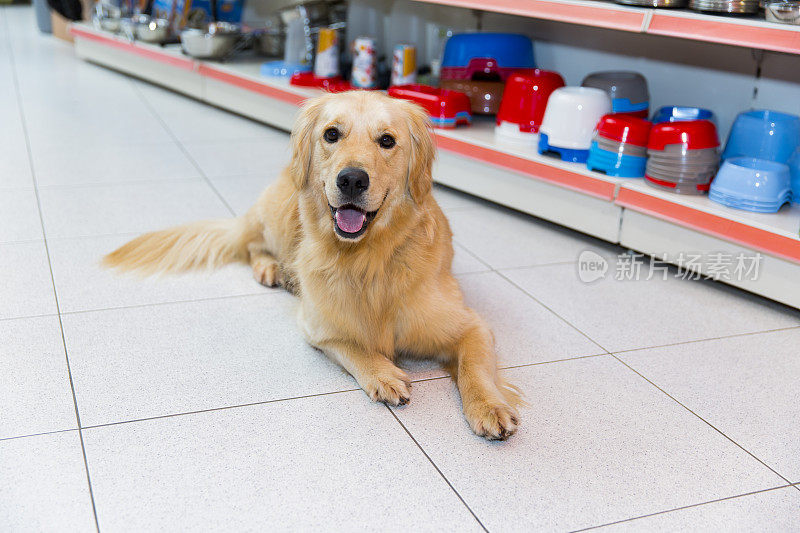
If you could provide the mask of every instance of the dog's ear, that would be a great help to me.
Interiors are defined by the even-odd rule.
[[[408,181],[408,190],[416,203],[420,203],[431,192],[433,183],[432,168],[435,156],[435,148],[430,120],[426,111],[420,106],[412,102],[404,101],[406,109],[412,145],[410,159]]]
[[[289,172],[296,187],[299,191],[307,184],[315,140],[312,135],[319,113],[325,102],[325,96],[307,100],[302,107],[291,134],[290,144],[292,152],[289,167]]]

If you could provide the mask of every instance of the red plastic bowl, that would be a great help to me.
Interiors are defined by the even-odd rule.
[[[622,143],[644,147],[648,146],[648,140],[652,125],[649,121],[641,119],[626,113],[612,114],[603,116],[598,123],[597,128],[597,133],[601,137]]]
[[[421,106],[428,112],[434,125],[438,127],[454,127],[458,124],[469,124],[471,120],[470,109],[470,99],[466,94],[458,91],[448,90],[420,84],[410,84],[390,87],[388,91],[389,96],[413,101]]]
[[[497,117],[497,124],[508,122],[518,124],[520,132],[538,133],[550,94],[555,90],[566,85],[561,75],[555,72],[537,69],[528,71],[518,71],[511,75],[506,83]]]
[[[691,121],[667,122],[654,125],[651,129],[647,147],[651,150],[664,150],[666,145],[674,144],[681,145],[688,149],[700,149],[715,148],[719,146],[719,142],[716,128],[713,123],[707,120],[695,120]]]
[[[296,86],[313,87],[322,89],[329,92],[342,92],[355,89],[351,84],[339,76],[328,78],[321,78],[316,76],[310,72],[299,72],[292,75],[290,79],[290,84]]]

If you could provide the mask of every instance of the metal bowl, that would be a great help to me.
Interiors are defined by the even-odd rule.
[[[255,51],[260,54],[269,57],[277,57],[282,56],[284,52],[285,34],[279,30],[264,30],[255,33],[254,46]]]
[[[134,26],[134,32],[136,39],[150,43],[164,43],[169,39],[170,35],[169,21],[165,19],[152,18],[146,15],[141,15],[133,18]]]
[[[677,8],[686,7],[688,4],[688,0],[615,0],[616,3],[626,5],[650,7],[673,8]]]
[[[180,35],[181,45],[186,54],[199,59],[222,59],[231,53],[242,37],[241,27],[237,25],[223,22],[209,23],[205,29],[196,29],[192,28],[183,30]]]
[[[788,1],[774,1],[766,3],[765,10],[765,17],[767,21],[786,24],[800,25],[800,2]]]

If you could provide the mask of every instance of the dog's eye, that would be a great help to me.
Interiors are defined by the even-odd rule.
[[[334,143],[338,141],[340,133],[339,133],[338,129],[332,127],[325,130],[324,135],[324,139],[329,143]]]
[[[394,137],[388,134],[383,134],[378,141],[378,142],[381,147],[385,149],[389,149],[395,146],[396,142]]]

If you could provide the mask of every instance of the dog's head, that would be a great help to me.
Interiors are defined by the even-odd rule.
[[[424,201],[431,191],[434,148],[426,112],[415,104],[371,91],[352,91],[338,94],[329,94],[310,100],[304,105],[292,134],[292,158],[289,171],[300,194],[303,208],[313,211],[314,222],[321,229],[335,234],[339,241],[357,242],[392,225],[393,218]]]

